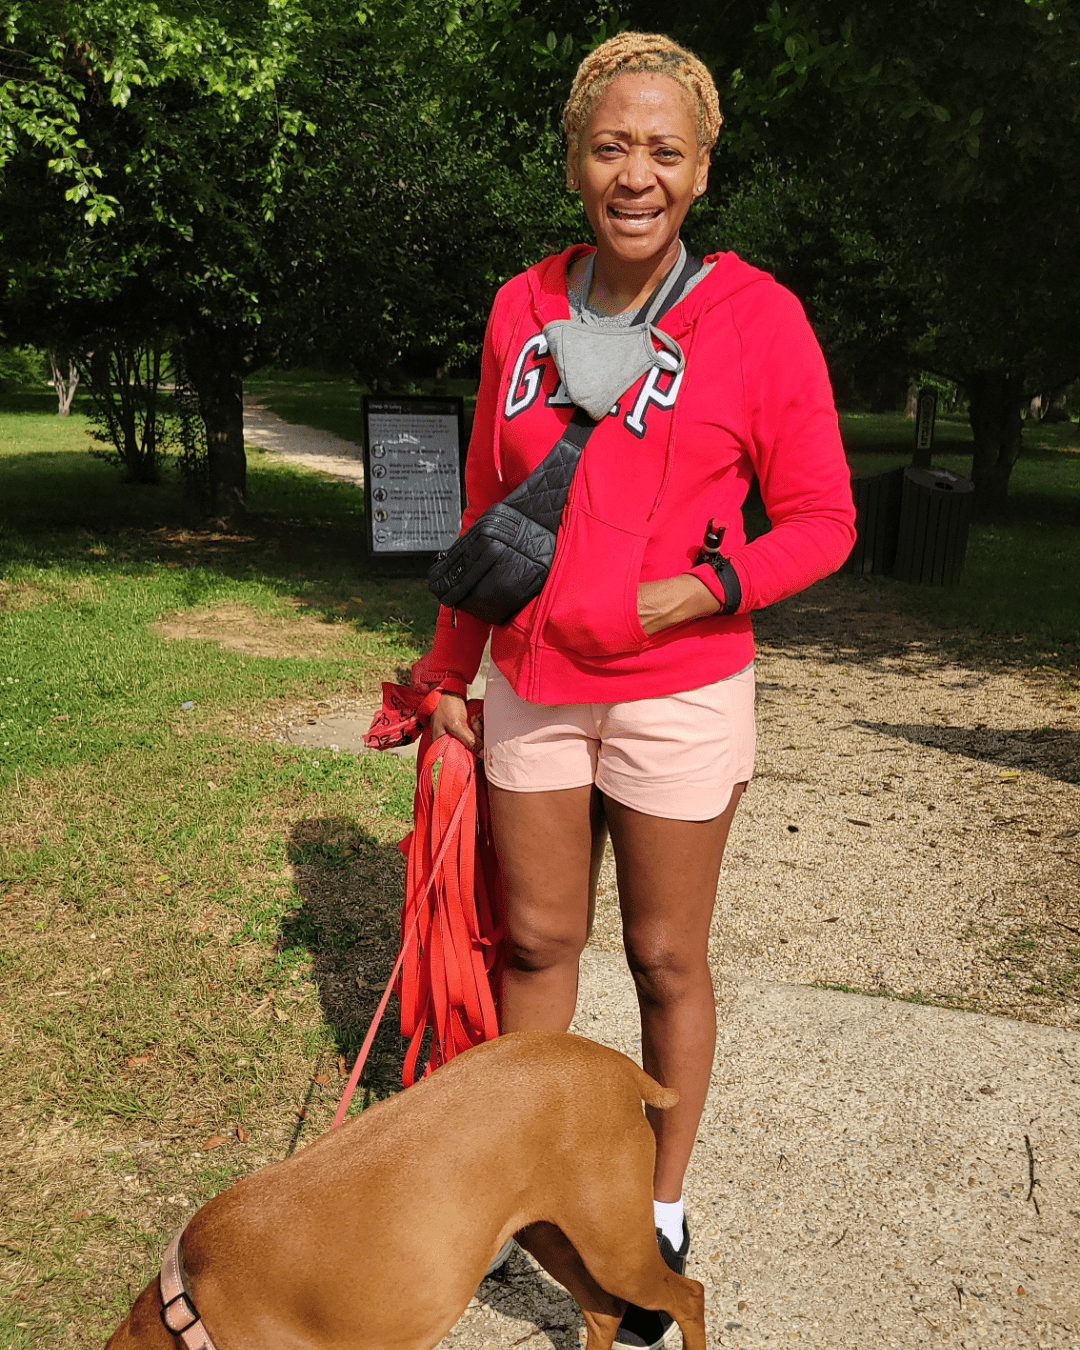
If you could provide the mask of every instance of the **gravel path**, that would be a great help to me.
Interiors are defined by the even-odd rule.
[[[834,578],[757,617],[759,768],[730,835],[710,945],[718,997],[719,1046],[711,1091],[686,1189],[694,1246],[690,1272],[706,1284],[710,1344],[728,1347],[1069,1347],[1080,1350],[1080,726],[1080,688],[1072,676],[1022,663],[958,656],[950,637],[889,608],[889,587]],[[489,1282],[443,1345],[448,1350],[575,1346],[585,1333],[573,1301],[519,1253]],[[611,857],[602,876],[596,928],[585,956],[575,1030],[637,1055],[638,1035],[633,989],[622,959]],[[370,708],[330,702],[284,713],[261,733],[310,745],[345,744]]]
[[[887,994],[1070,1027],[1080,1024],[1080,688],[1063,674],[957,659],[945,636],[881,606],[888,592],[836,578],[758,616],[758,772],[737,813],[726,856],[711,939],[711,963],[724,978],[755,978]],[[298,744],[358,751],[375,703],[285,709],[262,733]],[[614,868],[608,851],[592,944],[600,951],[621,952]]]
[[[361,444],[345,440],[326,431],[286,422],[252,398],[244,397],[244,439],[279,458],[318,472],[362,486],[364,480]]]

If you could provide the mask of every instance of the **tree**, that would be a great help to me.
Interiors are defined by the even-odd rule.
[[[80,379],[80,375],[77,363],[71,355],[62,353],[50,348],[47,354],[49,366],[58,400],[58,417],[68,417]]]
[[[35,348],[26,346],[22,347],[0,344],[0,390],[8,383],[35,385],[42,380],[41,354]]]
[[[279,86],[302,53],[311,18],[305,6],[282,0],[268,6],[246,0],[205,11],[183,5],[168,7],[136,0],[128,4],[26,5],[8,10],[1,102],[8,132],[0,143],[4,160],[4,311],[10,328],[31,332],[43,324],[63,331],[67,350],[102,352],[111,331],[134,343],[146,332],[177,331],[196,376],[212,443],[214,510],[225,517],[243,509],[244,463],[238,374],[251,359],[250,335],[265,299],[265,235],[272,234],[277,195],[303,130],[297,112],[279,100]]]
[[[953,0],[809,1],[784,8],[774,3],[740,52],[740,65],[728,73],[729,113],[736,126],[726,151],[754,169],[785,211],[801,197],[819,205],[803,218],[803,231],[832,262],[816,278],[806,264],[806,240],[787,255],[816,316],[832,310],[832,323],[853,339],[959,381],[969,395],[974,442],[973,476],[983,504],[1002,502],[1020,445],[1020,408],[1037,390],[1067,384],[1080,370],[1080,268],[1080,178],[1074,153],[1080,126],[1080,19],[1075,1],[1001,0],[975,7]]]
[[[258,365],[330,346],[348,355],[364,378],[386,381],[421,347],[442,363],[476,345],[493,289],[567,210],[560,199],[520,174],[520,155],[549,156],[553,82],[561,80],[579,49],[578,39],[549,32],[515,0],[464,8],[452,3],[381,3],[360,8],[295,0],[240,0],[208,10],[135,1],[122,7],[87,2],[60,10],[35,2],[9,14],[0,101],[9,132],[1,139],[5,323],[26,333],[61,332],[67,349],[99,352],[135,335],[170,331],[205,418],[213,513],[227,517],[243,510],[242,381]],[[545,91],[543,116],[523,105],[522,89]]]

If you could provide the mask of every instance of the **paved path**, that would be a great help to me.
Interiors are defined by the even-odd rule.
[[[717,1064],[685,1193],[694,1247],[690,1272],[706,1284],[710,1347],[832,1346],[871,1350],[887,1347],[1080,1347],[1080,1033],[994,1017],[761,981],[744,981],[720,988]],[[500,1350],[530,1342],[534,1348],[576,1346],[582,1318],[565,1294],[516,1254],[504,1279],[484,1282],[476,1302],[442,1344],[444,1350]],[[640,1058],[634,990],[620,956],[587,950],[574,1030]],[[1038,1185],[1029,1200],[1031,1166],[1028,1139]]]
[[[278,457],[328,475],[363,486],[362,446],[322,430],[286,422],[253,399],[244,397],[244,432],[245,440]]]

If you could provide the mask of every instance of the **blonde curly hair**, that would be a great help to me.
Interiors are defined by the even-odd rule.
[[[707,150],[715,143],[722,123],[718,92],[710,73],[699,58],[663,35],[629,31],[620,33],[596,47],[579,65],[563,114],[563,125],[571,151],[576,150],[580,136],[606,87],[620,75],[630,73],[657,73],[672,78],[691,95],[698,112],[698,149]]]

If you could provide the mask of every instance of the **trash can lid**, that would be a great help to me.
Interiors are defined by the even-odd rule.
[[[905,479],[924,488],[960,493],[967,493],[974,491],[974,485],[971,479],[943,470],[909,467],[904,472]]]

